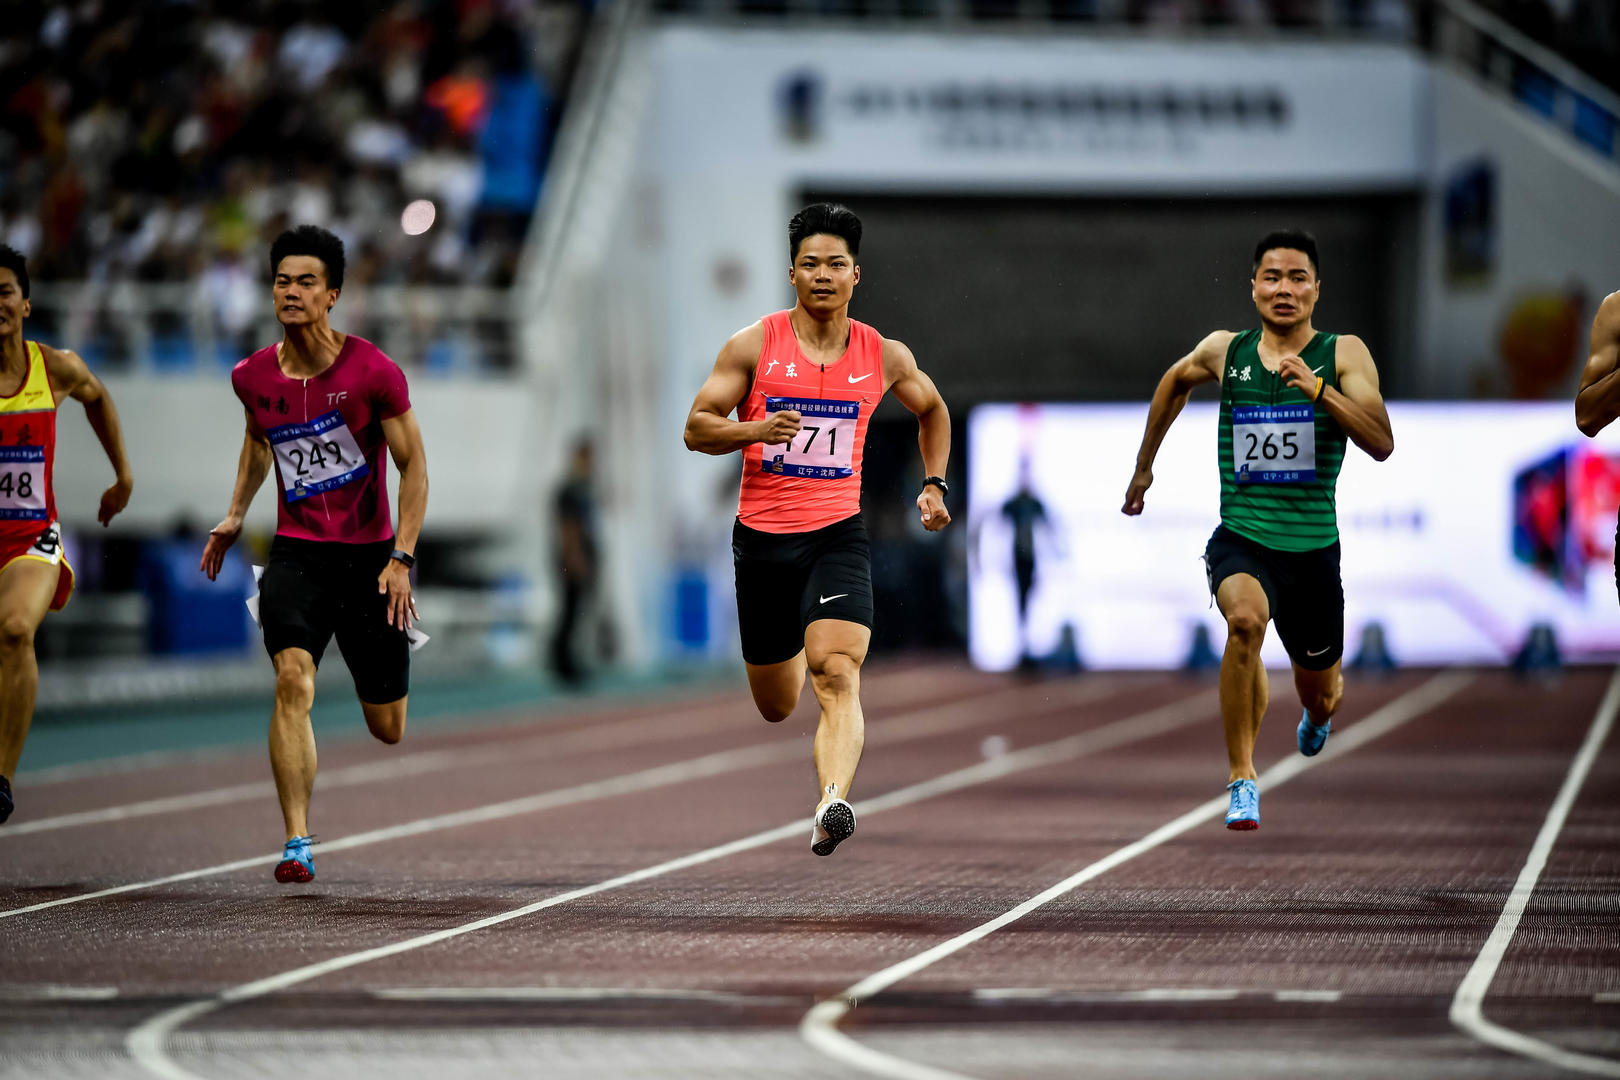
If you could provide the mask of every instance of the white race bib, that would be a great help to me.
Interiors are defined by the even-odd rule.
[[[767,397],[766,408],[769,413],[791,410],[802,414],[801,429],[788,444],[764,445],[760,471],[782,475],[824,479],[851,477],[860,403],[849,401]]]
[[[45,453],[42,446],[18,445],[0,448],[0,520],[46,520]]]
[[[266,433],[272,445],[288,502],[294,502],[335,489],[369,474],[369,468],[352,433],[337,410],[333,410],[307,423],[283,425],[270,430]]]
[[[1294,404],[1286,406],[1232,407],[1232,435],[1235,478],[1237,483],[1307,483],[1315,480],[1316,458],[1315,409],[1313,404]]]

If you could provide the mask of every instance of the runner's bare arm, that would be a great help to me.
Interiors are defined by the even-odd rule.
[[[273,459],[273,452],[268,441],[258,429],[250,412],[245,409],[246,428],[243,446],[239,458],[238,472],[227,515],[210,533],[199,567],[213,581],[223,565],[225,553],[240,536],[244,518],[254,496],[267,475]]]
[[[730,415],[748,395],[764,339],[763,324],[757,322],[732,336],[720,352],[711,373],[696,396],[685,426],[684,443],[689,450],[715,455],[727,454],[757,442],[775,445],[789,442],[800,429],[801,416],[797,411],[787,410],[774,413],[761,422],[743,422],[730,419]]]
[[[1335,361],[1338,387],[1324,387],[1318,375],[1297,356],[1285,357],[1279,366],[1279,373],[1287,384],[1314,398],[1336,421],[1353,442],[1376,460],[1383,461],[1392,454],[1394,447],[1392,427],[1380,390],[1377,369],[1364,342],[1354,335],[1340,335],[1337,341]],[[1318,386],[1323,386],[1318,397]]]
[[[885,378],[896,399],[917,417],[919,426],[918,442],[925,476],[944,477],[948,466],[951,442],[951,425],[948,409],[932,380],[920,370],[910,349],[899,341],[885,339],[882,348],[882,359]],[[929,531],[939,531],[950,523],[951,517],[939,488],[927,486],[916,496],[923,526]]]
[[[102,494],[97,520],[105,527],[127,504],[133,487],[133,478],[124,443],[120,420],[111,395],[78,355],[72,351],[46,347],[42,349],[51,381],[84,406],[87,418],[114,470],[116,482]]]
[[[1146,492],[1153,480],[1152,466],[1159,448],[1171,425],[1181,412],[1194,388],[1210,381],[1220,381],[1226,351],[1235,335],[1232,331],[1217,331],[1207,336],[1192,351],[1172,365],[1161,378],[1151,401],[1143,439],[1137,456],[1136,467],[1122,510],[1127,515],[1139,515],[1144,510]]]
[[[382,422],[382,429],[392,458],[400,473],[398,523],[394,543],[396,549],[413,555],[425,515],[428,487],[425,451],[419,425],[412,409]],[[379,592],[388,595],[387,617],[390,623],[403,630],[417,618],[408,567],[398,560],[391,559],[378,578]]]
[[[1578,429],[1589,437],[1594,436],[1620,415],[1620,291],[1609,295],[1600,305],[1592,326],[1588,361],[1583,372],[1576,401],[1576,416]]]

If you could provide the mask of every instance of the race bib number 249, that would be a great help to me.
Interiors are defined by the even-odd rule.
[[[288,503],[333,490],[369,474],[369,468],[352,433],[337,410],[333,410],[307,423],[282,425],[266,432],[272,445]]]

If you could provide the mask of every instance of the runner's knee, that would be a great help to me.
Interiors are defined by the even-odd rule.
[[[756,706],[761,715],[769,723],[779,723],[786,719],[792,712],[797,703],[797,698],[789,700],[785,694],[777,695],[763,695],[756,692],[755,697]]]
[[[19,614],[10,614],[0,619],[0,652],[13,652],[32,649],[35,636],[35,627],[26,616]]]
[[[839,697],[852,694],[858,690],[860,664],[856,658],[846,653],[832,652],[823,657],[819,657],[810,670],[813,686],[818,697]]]
[[[307,708],[314,695],[314,665],[300,658],[278,657],[276,664],[276,697],[278,702],[290,706]]]
[[[1266,627],[1266,619],[1257,611],[1247,608],[1240,608],[1227,615],[1226,620],[1230,639],[1241,647],[1258,649],[1263,640]]]
[[[391,705],[382,706],[364,705],[364,714],[369,731],[378,741],[391,745],[396,744],[402,740],[406,722],[406,712],[404,708]]]

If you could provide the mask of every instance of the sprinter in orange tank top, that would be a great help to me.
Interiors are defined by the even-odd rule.
[[[14,808],[11,784],[31,722],[38,682],[33,636],[48,610],[63,609],[73,591],[74,575],[63,553],[52,486],[57,408],[69,396],[81,402],[115,472],[115,483],[102,494],[97,518],[104,527],[126,506],[132,489],[132,474],[124,447],[118,415],[104,386],[75,353],[23,339],[23,321],[31,314],[30,285],[24,255],[0,244],[0,823],[8,819]]]
[[[869,546],[860,513],[861,465],[869,416],[888,390],[917,417],[924,476],[916,503],[925,529],[938,532],[951,522],[944,502],[951,427],[946,405],[907,347],[848,317],[848,306],[861,274],[857,259],[863,226],[846,207],[823,203],[805,207],[789,221],[790,281],[798,295],[795,308],[768,316],[735,334],[725,345],[689,413],[684,436],[688,449],[718,455],[742,450],[744,465],[733,543],[740,632],[752,695],[764,719],[779,723],[796,707],[807,671],[821,712],[813,750],[819,786],[811,836],[813,853],[826,856],[855,830],[855,815],[847,799],[865,739],[858,678],[869,646],[873,614]]]

